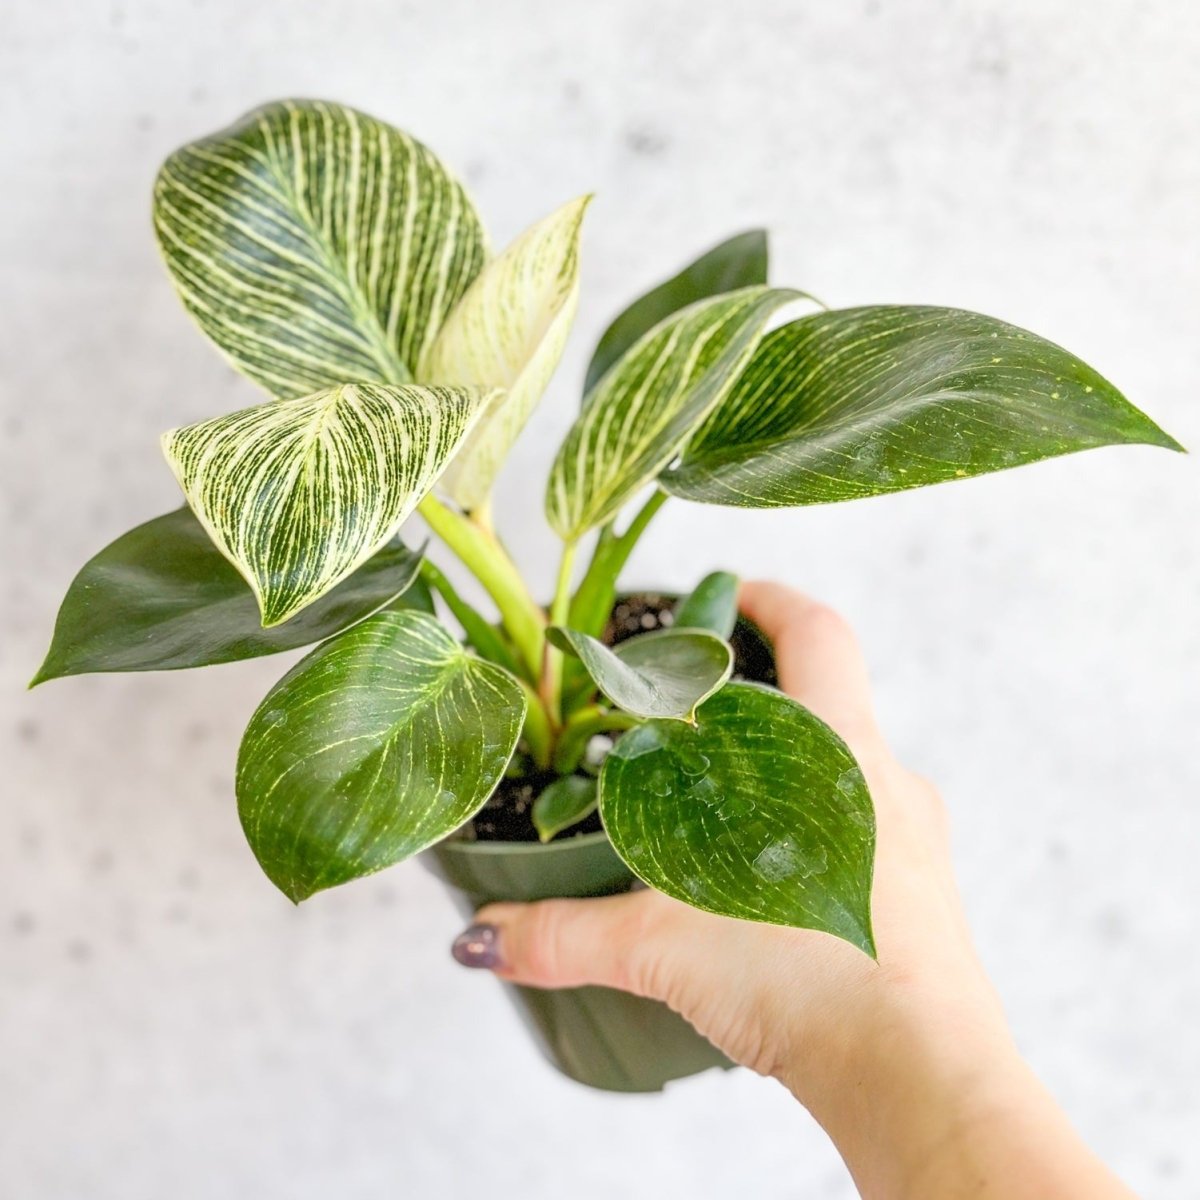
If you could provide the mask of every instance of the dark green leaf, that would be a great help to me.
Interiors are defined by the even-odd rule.
[[[597,639],[565,627],[551,627],[547,634],[552,644],[580,659],[597,686],[617,707],[636,716],[691,720],[697,707],[728,680],[732,667],[732,653],[726,641],[703,630],[661,630],[633,637],[610,649]]]
[[[613,320],[602,336],[587,369],[584,392],[588,393],[604,373],[638,340],[655,325],[678,310],[698,300],[749,286],[766,284],[768,271],[768,242],[765,230],[750,230],[724,241],[695,260],[674,276],[638,298]]]
[[[873,807],[860,769],[843,741],[813,714],[784,695],[756,685],[732,682],[700,707],[696,728],[677,722],[653,721],[625,733],[607,757],[601,776],[600,816],[617,852],[645,883],[698,908],[727,916],[826,931],[874,955],[870,916],[870,897],[875,836]]]
[[[598,784],[594,778],[577,775],[572,775],[555,780],[542,791],[534,803],[531,814],[532,820],[542,842],[548,842],[558,833],[578,823],[595,810],[598,802]]]
[[[791,506],[845,500],[977,475],[1104,444],[1142,443],[1181,448],[1093,369],[1052,343],[992,318],[952,309],[884,306],[819,313],[785,326],[764,337],[739,380],[685,449],[680,466],[661,475],[661,485],[675,495],[704,502],[755,507]]]
[[[322,640],[359,621],[390,602],[404,606],[420,600],[408,594],[422,558],[393,541],[322,598],[286,623],[264,630],[255,598],[244,579],[218,550],[190,509],[182,508],[130,530],[93,557],[76,576],[61,606],[50,650],[33,682],[86,673],[168,670],[217,664],[281,652]]]
[[[382,611],[405,611],[409,609],[422,612],[432,616],[437,616],[435,601],[429,586],[419,575],[402,594],[384,606]]]
[[[238,811],[252,850],[272,882],[297,902],[316,892],[374,872],[419,852],[459,827],[482,806],[503,775],[521,732],[527,702],[520,686],[505,670],[470,656],[435,619],[418,612],[377,614],[314,650],[269,693],[252,718],[241,744],[237,773]]]
[[[739,582],[736,576],[727,572],[713,572],[704,578],[695,589],[679,606],[674,615],[674,627],[680,628],[706,629],[727,640],[733,631],[737,618],[737,598]]]

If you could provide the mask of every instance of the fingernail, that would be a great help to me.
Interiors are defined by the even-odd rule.
[[[501,965],[499,942],[499,927],[489,924],[474,924],[461,933],[453,942],[451,952],[456,961],[466,967],[480,969],[495,969]]]

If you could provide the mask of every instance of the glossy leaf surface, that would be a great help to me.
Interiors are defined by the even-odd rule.
[[[590,392],[606,371],[635,343],[666,317],[699,300],[746,287],[766,284],[768,275],[768,243],[766,230],[751,230],[734,236],[709,250],[672,277],[637,299],[615,318],[602,335],[587,369],[584,392]]]
[[[732,653],[726,641],[703,630],[661,630],[632,637],[611,649],[597,639],[566,627],[552,627],[547,634],[553,644],[578,658],[603,694],[622,710],[639,717],[691,720],[697,706],[714,693],[729,677],[732,667]]]
[[[527,703],[519,684],[504,670],[469,655],[434,618],[415,612],[377,614],[317,648],[271,690],[250,721],[239,752],[237,782],[239,814],[252,850],[269,878],[294,901],[391,865],[439,841],[478,811],[503,775],[521,730]]]
[[[543,393],[559,361],[577,309],[579,286],[578,254],[580,227],[590,196],[571,201],[524,233],[484,268],[444,324],[417,372],[421,382],[505,389],[490,404],[439,482],[439,488],[467,512],[483,504],[509,451]]]
[[[346,382],[407,382],[446,317],[483,266],[487,246],[482,226],[463,188],[428,149],[401,131],[345,106],[321,101],[288,100],[256,109],[229,128],[178,149],[163,165],[155,186],[154,221],[160,248],[181,299],[200,326],[237,368],[278,397],[293,398]]]
[[[598,784],[596,779],[579,775],[569,775],[556,780],[543,789],[534,802],[531,812],[531,818],[542,842],[549,842],[556,834],[577,824],[594,811],[598,803]]]
[[[464,438],[486,398],[464,389],[372,386],[345,385],[302,399],[267,403],[166,433],[163,449],[190,506],[221,551],[245,577],[259,602],[264,627],[281,624],[329,591],[386,543],[431,487]]]
[[[563,538],[573,541],[587,531],[612,519],[629,498],[660,474],[703,419],[720,403],[750,358],[770,317],[783,305],[799,298],[799,293],[767,288],[749,288],[690,305],[655,327],[633,347],[591,392],[552,466],[545,508],[551,525]]]
[[[1028,332],[981,315],[951,309],[884,306],[819,313],[773,331],[763,341],[729,395],[689,443],[678,467],[663,474],[660,485],[675,495],[702,502],[759,507],[801,505],[846,500],[992,472],[1075,451],[1115,443],[1140,442],[1178,449],[1178,444],[1131,404],[1102,376],[1063,349]]]
[[[737,602],[739,583],[737,576],[727,572],[718,571],[707,575],[679,605],[674,614],[674,627],[710,630],[722,639],[729,639],[736,624],[738,612]]]
[[[390,603],[405,607],[423,604],[423,596],[412,589],[422,557],[397,542],[385,546],[349,577],[292,620],[269,629],[262,628],[256,599],[243,578],[217,549],[190,509],[182,508],[136,527],[100,551],[78,572],[61,606],[49,652],[34,682],[85,673],[172,670],[224,663],[281,652],[326,639]]]
[[[677,722],[653,721],[625,733],[608,756],[601,774],[601,817],[615,848],[632,870],[649,885],[703,910],[739,918],[826,931],[873,955],[870,902],[874,847],[874,813],[863,776],[847,746],[818,718],[785,695],[753,684],[731,683],[701,707],[696,728]]]

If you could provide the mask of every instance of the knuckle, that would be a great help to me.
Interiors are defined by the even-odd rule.
[[[854,642],[855,636],[851,627],[844,617],[834,609],[822,602],[808,601],[798,615],[796,623],[798,629],[806,639],[817,640],[838,640]]]
[[[561,903],[556,901],[542,901],[529,906],[525,914],[519,945],[518,961],[510,965],[528,978],[538,980],[554,980],[560,975],[562,959],[561,948],[563,911]]]

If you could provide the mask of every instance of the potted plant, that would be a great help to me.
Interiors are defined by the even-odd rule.
[[[865,780],[844,743],[809,711],[770,687],[770,652],[735,617],[735,579],[717,571],[680,603],[654,594],[619,598],[621,568],[667,498],[754,508],[829,503],[958,479],[1108,443],[1179,446],[1092,368],[1042,338],[985,316],[946,308],[887,306],[793,312],[804,293],[768,285],[766,236],[753,231],[728,240],[634,303],[606,331],[588,368],[583,404],[550,470],[545,509],[564,551],[547,607],[520,575],[492,524],[491,484],[556,366],[576,310],[583,197],[554,210],[494,256],[466,191],[427,148],[398,130],[339,104],[284,100],[173,153],[155,183],[154,222],[164,259],[183,304],[229,361],[269,394],[247,408],[167,432],[162,447],[188,503],[121,536],[82,567],[62,604],[48,655],[34,682],[86,672],[167,670],[226,662],[316,645],[264,698],[243,736],[236,771],[237,808],[250,846],[269,879],[294,902],[425,852],[465,902],[601,894],[643,882],[712,913],[823,930],[873,954],[869,907],[875,824]],[[601,1087],[641,1091],[722,1060],[665,1007],[595,989],[522,996],[550,1054],[566,1073]],[[487,591],[494,615],[467,603],[427,550],[396,539],[414,512]]]

